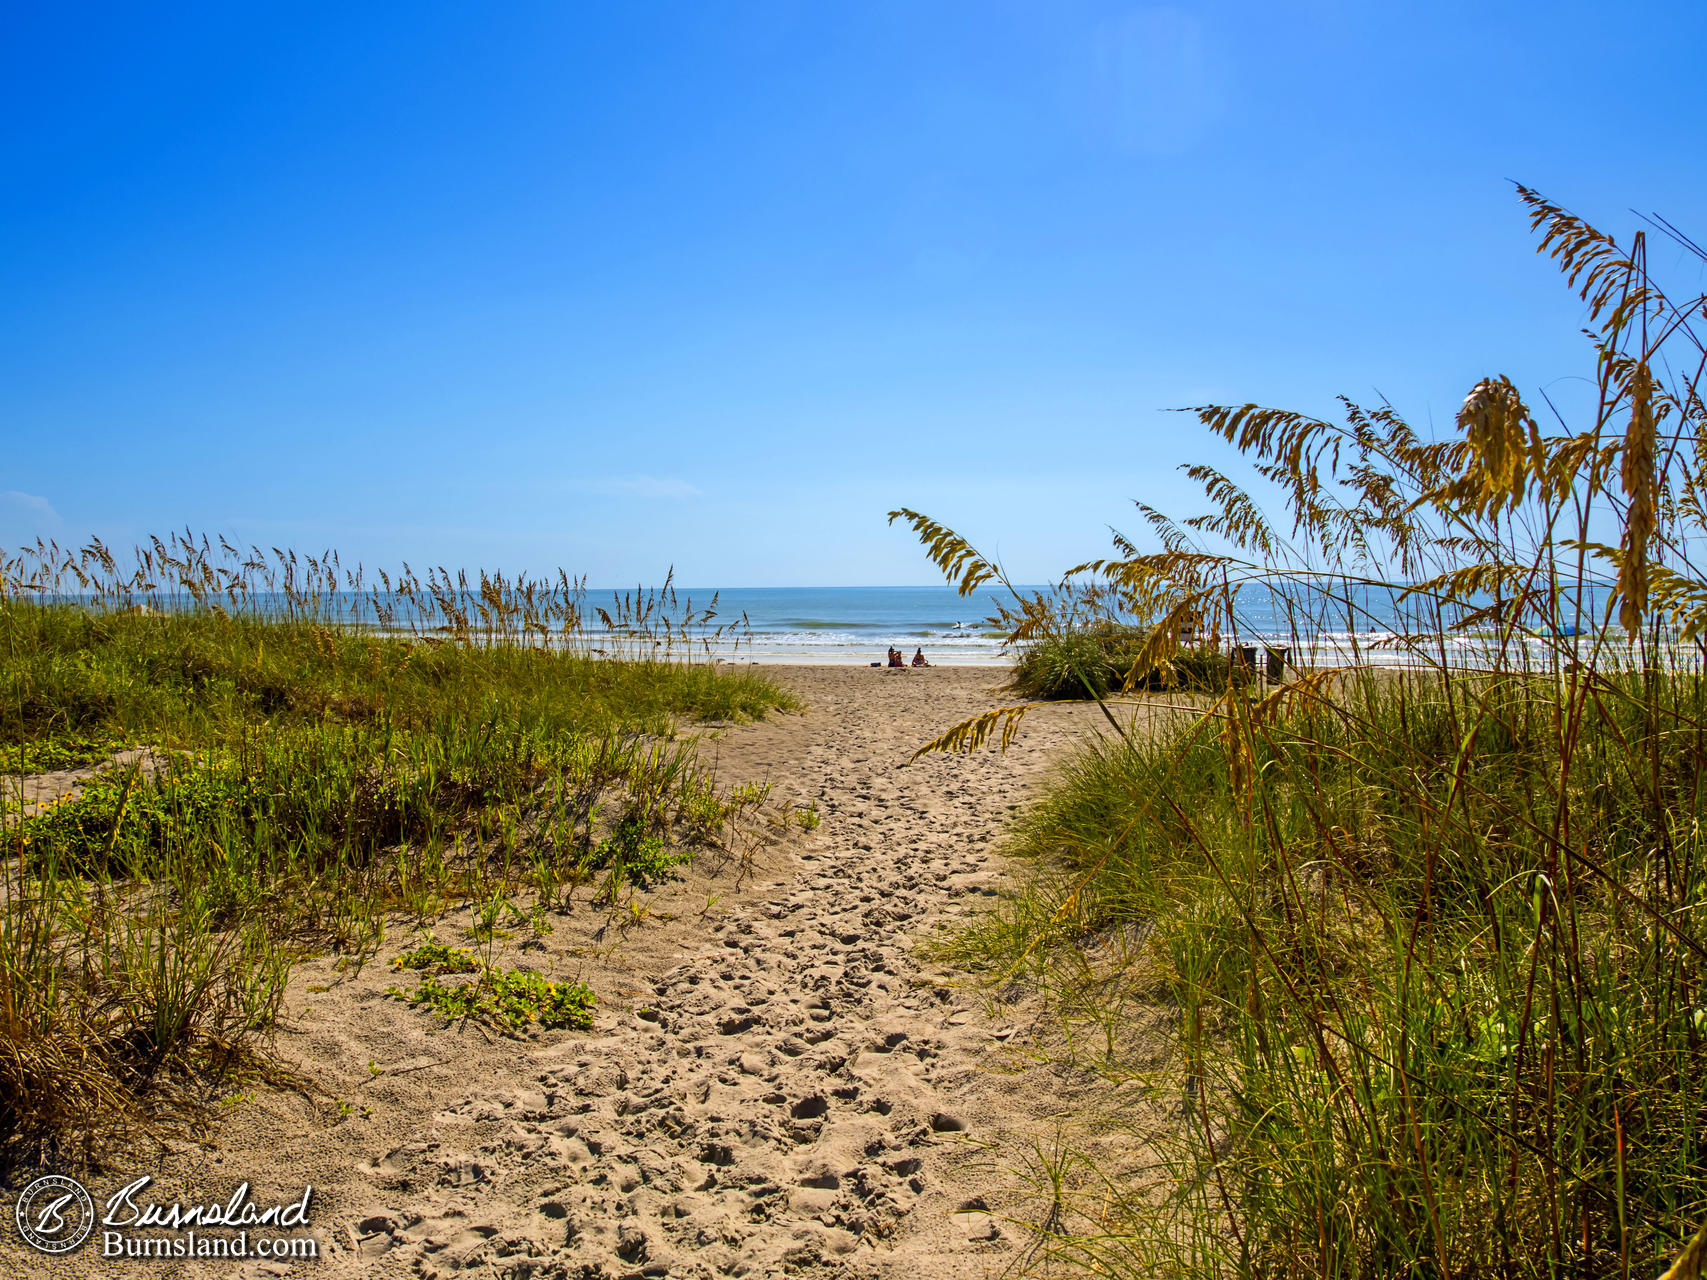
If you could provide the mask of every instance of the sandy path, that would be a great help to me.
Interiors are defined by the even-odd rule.
[[[630,932],[623,945],[654,954],[630,962],[627,986],[594,980],[603,997],[595,1032],[490,1043],[424,1026],[422,1014],[383,997],[380,969],[343,989],[327,963],[305,966],[293,1004],[347,1001],[327,1029],[300,1032],[299,1062],[364,1085],[363,1063],[425,1062],[377,1079],[372,1124],[327,1124],[274,1099],[228,1127],[219,1157],[163,1181],[218,1191],[239,1177],[287,1188],[315,1181],[323,1260],[308,1272],[329,1277],[482,1276],[524,1278],[767,1275],[954,1277],[999,1274],[1027,1243],[998,1217],[1014,1200],[1012,1181],[983,1154],[991,1143],[1023,1147],[1058,1106],[1050,1071],[1020,1071],[1012,1033],[951,975],[931,970],[916,950],[940,925],[986,904],[1001,870],[993,848],[1007,819],[1065,745],[1095,727],[1095,707],[1036,714],[1010,752],[906,761],[915,747],[956,721],[1002,703],[990,670],[775,669],[810,704],[807,713],[728,730],[717,743],[723,779],[767,778],[779,798],[818,803],[823,825],[784,851],[718,922]],[[188,1264],[186,1275],[278,1275],[280,1264]]]
[[[825,821],[803,850],[795,881],[715,927],[713,944],[661,977],[649,1002],[596,1038],[567,1041],[537,1056],[534,1077],[508,1108],[482,1092],[453,1102],[437,1117],[438,1149],[400,1152],[384,1162],[394,1177],[443,1183],[443,1172],[487,1161],[482,1177],[439,1203],[440,1214],[407,1230],[391,1261],[426,1276],[473,1268],[511,1274],[712,1276],[812,1271],[933,1277],[998,1270],[1015,1244],[981,1208],[966,1139],[1007,1137],[1045,1098],[1014,1106],[1023,1084],[1011,1075],[984,1076],[999,1040],[969,999],[918,969],[912,949],[937,923],[976,906],[998,873],[989,845],[1046,763],[1050,742],[1082,730],[1085,716],[1038,718],[1016,751],[964,759],[930,758],[901,769],[912,749],[942,728],[993,704],[990,673],[947,669],[917,672],[790,670],[786,676],[813,705],[805,758],[777,776],[778,790],[818,802]],[[763,728],[725,747],[724,769],[741,775],[743,751],[763,744]]]
[[[978,1207],[988,1176],[975,1174],[971,1139],[1011,1138],[1049,1104],[1012,1074],[986,1075],[1002,1044],[972,1001],[920,970],[911,950],[939,922],[976,906],[998,873],[989,845],[1046,763],[1049,746],[1083,729],[1086,716],[1039,718],[1010,754],[904,763],[912,748],[955,720],[992,705],[990,672],[944,669],[890,676],[886,671],[790,669],[785,676],[812,704],[805,757],[775,776],[778,791],[819,802],[824,824],[804,845],[796,878],[717,925],[707,946],[660,977],[643,1007],[610,1018],[602,1035],[567,1039],[534,1053],[509,1094],[484,1086],[447,1103],[413,1142],[382,1156],[374,1173],[376,1199],[396,1205],[360,1225],[387,1230],[384,1253],[334,1262],[329,1275],[688,1276],[799,1274],[979,1275],[1008,1265],[1017,1242]],[[767,737],[764,725],[726,741],[723,768],[734,777]]]

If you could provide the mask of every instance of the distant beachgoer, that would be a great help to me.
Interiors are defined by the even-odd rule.
[[[916,651],[911,661],[911,665],[916,668],[921,667],[927,667],[931,665],[925,658],[920,647]]]
[[[903,652],[893,646],[888,649],[888,665],[893,668],[904,667],[905,664]]]

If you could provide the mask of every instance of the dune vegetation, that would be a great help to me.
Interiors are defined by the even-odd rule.
[[[1050,1052],[1108,1085],[1093,1127],[1126,1126],[1131,1160],[1119,1168],[1066,1141],[1030,1171],[1053,1205],[1035,1224],[1039,1256],[1105,1276],[1656,1275],[1707,1219],[1707,853],[1701,821],[1707,808],[1707,575],[1693,558],[1707,533],[1703,296],[1671,297],[1647,269],[1647,236],[1664,237],[1668,256],[1699,265],[1707,255],[1659,218],[1624,243],[1520,188],[1540,244],[1588,309],[1592,393],[1573,409],[1489,376],[1469,391],[1453,432],[1425,439],[1392,406],[1345,403],[1340,421],[1243,405],[1192,409],[1211,436],[1240,450],[1266,489],[1252,489],[1205,465],[1187,468],[1209,498],[1208,513],[1180,523],[1140,503],[1155,551],[1117,537],[1115,556],[1075,567],[1062,586],[1148,628],[1107,708],[1109,733],[1066,764],[1008,842],[1027,868],[998,908],[945,947],[998,984],[1042,991],[1059,1017]],[[1197,647],[1222,648],[1256,600],[1286,627],[1295,665],[1282,683],[1236,680],[1202,697],[1139,695]],[[902,510],[936,563],[968,592],[1001,577],[998,568],[941,523]],[[1008,740],[1031,704],[997,710],[942,734],[938,751]],[[1048,638],[1058,603],[1019,596],[1005,618],[1017,643]],[[1332,632],[1387,633],[1355,653],[1311,644]]]
[[[0,744],[4,748],[6,869],[0,895],[0,1155],[73,1164],[97,1159],[104,1147],[191,1117],[236,1078],[267,1072],[266,1042],[294,962],[310,953],[369,958],[390,922],[428,923],[455,906],[475,904],[482,919],[535,921],[574,897],[615,910],[630,892],[721,839],[760,793],[718,786],[696,754],[693,723],[751,720],[792,701],[764,678],[692,661],[701,639],[716,634],[715,603],[697,611],[666,588],[588,610],[583,583],[408,575],[370,588],[335,561],[217,547],[185,537],[154,541],[124,565],[98,542],[75,552],[41,544],[0,565]],[[408,998],[496,1024],[587,1025],[597,993],[525,972],[489,970],[447,985],[436,968]],[[60,797],[30,803],[32,774],[103,764]]]
[[[1149,638],[1148,627],[1104,618],[1081,622],[1058,619],[1047,631],[1016,645],[1010,689],[1027,697],[1048,700],[1081,700],[1098,698],[1123,688],[1125,679]],[[1158,668],[1135,687],[1219,692],[1232,679],[1228,655],[1207,646],[1190,646],[1176,654],[1166,669]]]

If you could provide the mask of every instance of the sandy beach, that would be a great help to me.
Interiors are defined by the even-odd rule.
[[[553,918],[549,934],[506,928],[490,943],[495,961],[588,980],[601,999],[593,1031],[501,1037],[472,1024],[450,1025],[385,993],[408,979],[387,963],[418,936],[396,925],[375,956],[359,967],[322,956],[297,967],[275,1046],[284,1079],[234,1098],[201,1147],[182,1147],[153,1172],[160,1199],[220,1198],[247,1180],[257,1201],[291,1199],[310,1183],[321,1259],[292,1273],[343,1277],[532,1276],[906,1275],[914,1280],[999,1274],[1029,1242],[1002,1217],[1026,1210],[1003,1156],[1048,1133],[1073,1084],[1049,1068],[1027,1068],[1025,1011],[985,1002],[962,976],[931,964],[919,951],[935,932],[985,905],[1005,871],[996,850],[1004,825],[1071,741],[1096,729],[1094,704],[1032,716],[1009,752],[908,760],[916,748],[949,725],[1001,703],[998,672],[976,668],[904,670],[818,667],[769,668],[807,704],[804,712],[705,731],[720,783],[768,782],[776,809],[816,806],[822,824],[753,831],[747,847],[700,861],[620,914],[583,903]],[[6,1240],[4,1262],[14,1275],[136,1275],[138,1263],[83,1254],[55,1262]],[[150,1262],[152,1274],[276,1276],[287,1263]],[[468,946],[466,909],[434,925],[437,940]],[[128,1179],[115,1174],[91,1184],[97,1198]]]

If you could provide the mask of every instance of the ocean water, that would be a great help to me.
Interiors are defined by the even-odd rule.
[[[909,587],[737,588],[717,591],[717,623],[736,622],[743,638],[737,650],[724,649],[724,656],[762,662],[854,664],[885,660],[890,645],[903,649],[908,659],[920,647],[930,662],[945,665],[996,665],[1009,661],[1001,646],[1001,637],[985,623],[995,606],[988,591],[964,599],[947,586]],[[712,588],[677,588],[678,601],[691,600],[696,611],[711,604]]]
[[[740,645],[720,656],[760,662],[853,664],[883,661],[890,644],[902,649],[909,659],[916,647],[933,663],[945,665],[999,665],[1012,660],[988,620],[997,601],[987,589],[965,599],[946,586],[894,587],[725,589],[717,593],[717,623],[746,618]],[[1477,666],[1490,662],[1502,641],[1491,625],[1461,633],[1448,628],[1461,609],[1443,619],[1426,600],[1401,599],[1392,591],[1355,589],[1331,600],[1308,590],[1293,590],[1283,598],[1254,585],[1240,592],[1236,627],[1224,633],[1222,643],[1287,647],[1300,666],[1357,662],[1405,666],[1419,659],[1399,637],[1428,637],[1425,660]],[[1531,660],[1542,661],[1552,647],[1546,640],[1505,641],[1502,660],[1524,662],[1523,649]],[[678,597],[701,609],[712,599],[711,589],[678,590]],[[1598,592],[1590,602],[1592,612],[1605,604]],[[1474,599],[1461,607],[1466,610],[1488,602]],[[1021,587],[1027,592],[1048,588]]]

